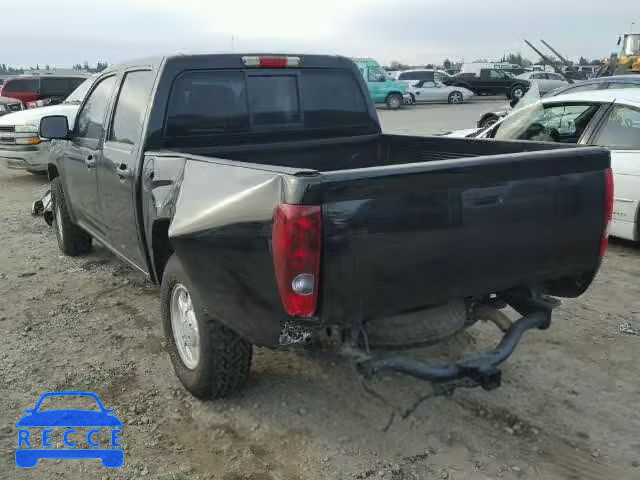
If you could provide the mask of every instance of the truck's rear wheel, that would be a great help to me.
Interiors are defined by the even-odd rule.
[[[53,223],[59,248],[65,255],[72,256],[77,256],[87,253],[91,250],[92,238],[89,234],[73,223],[70,217],[60,176],[51,181],[51,189],[53,216]]]
[[[386,104],[388,108],[392,110],[396,110],[400,108],[403,102],[403,98],[401,95],[393,93],[395,94],[389,94],[386,100]]]
[[[245,384],[250,370],[252,354],[252,345],[237,334],[211,317],[202,306],[197,297],[190,281],[175,253],[169,260],[165,268],[162,280],[161,293],[162,320],[170,356],[177,376],[188,391],[198,398],[220,398],[229,396],[239,391]]]

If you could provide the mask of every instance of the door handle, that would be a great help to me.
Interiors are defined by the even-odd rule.
[[[130,176],[131,172],[127,165],[123,163],[120,163],[116,169],[116,173],[121,180],[123,180],[129,176]]]
[[[91,154],[89,154],[85,159],[85,163],[88,169],[95,167],[95,159],[93,155]]]

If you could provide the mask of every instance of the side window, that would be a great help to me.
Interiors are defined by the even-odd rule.
[[[151,71],[134,71],[125,74],[124,80],[118,96],[112,123],[112,128],[108,140],[132,145],[136,144],[139,138],[146,109],[152,86],[153,78]]]
[[[490,70],[490,78],[493,80],[499,79],[503,79],[504,77],[504,75],[502,73],[497,70]]]
[[[494,138],[501,139],[542,141],[574,144],[578,142],[595,113],[600,109],[600,104],[573,104],[569,105],[548,105],[543,108],[536,106],[522,110],[507,117],[498,127],[494,134]]]
[[[367,80],[370,82],[381,82],[385,81],[385,75],[383,71],[378,67],[369,67]]]
[[[640,148],[640,111],[626,106],[618,105],[612,111],[596,142],[599,145],[611,147],[636,148]]]
[[[104,122],[109,102],[115,83],[115,75],[101,80],[90,94],[82,109],[78,114],[74,136],[81,138],[93,139],[98,140],[102,138],[104,131]]]
[[[563,81],[564,79],[561,75],[557,74],[546,74],[548,78],[548,79],[558,81]]]
[[[491,78],[491,73],[492,71],[488,69],[481,69],[480,72],[480,78],[485,79]]]

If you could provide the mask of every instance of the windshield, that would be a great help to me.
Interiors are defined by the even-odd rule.
[[[68,104],[80,104],[84,99],[88,91],[94,83],[96,76],[90,77],[82,83],[67,97],[63,103]]]

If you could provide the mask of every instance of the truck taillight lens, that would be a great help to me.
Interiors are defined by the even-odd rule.
[[[605,170],[605,194],[604,229],[600,249],[600,256],[604,256],[607,250],[608,244],[608,238],[613,214],[614,196],[614,183],[612,170],[609,168]]]
[[[320,206],[280,204],[275,211],[272,234],[273,257],[278,288],[283,305],[288,315],[303,317],[310,317],[315,314],[317,306],[319,282],[322,228],[322,215]]]

